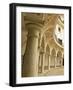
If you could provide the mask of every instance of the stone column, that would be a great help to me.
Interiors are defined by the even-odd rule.
[[[45,54],[46,53],[42,52],[43,57],[42,62],[42,73],[44,73],[44,64]]]
[[[56,67],[56,56],[54,56],[54,61],[55,59],[54,63],[55,69]]]
[[[22,69],[23,75],[21,76],[26,77],[31,77],[38,76],[38,41],[39,33],[39,29],[38,31],[34,24],[32,26],[31,24],[27,26],[29,27],[27,28],[28,30],[28,35],[26,48],[24,56],[24,62],[22,68],[23,66],[23,71]],[[38,26],[37,25],[37,27],[38,27]]]
[[[50,54],[49,57],[49,61],[48,70],[50,70]]]

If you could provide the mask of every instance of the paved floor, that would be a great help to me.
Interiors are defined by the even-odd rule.
[[[39,73],[39,76],[49,76],[60,75],[64,75],[64,67],[55,67],[57,68],[51,68],[48,72],[47,70],[43,72],[45,73]]]

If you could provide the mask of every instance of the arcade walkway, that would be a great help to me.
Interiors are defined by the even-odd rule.
[[[63,66],[62,67],[58,67],[54,68],[56,69],[52,68],[48,71],[43,73],[39,73],[39,76],[51,76],[55,75],[53,76],[58,75],[64,75],[64,67]]]
[[[40,14],[36,13],[22,13],[22,36],[21,34],[22,38],[22,47],[21,54],[23,58],[22,61],[22,77],[36,77],[42,75],[40,76],[56,75],[63,75],[64,69],[63,70],[64,62],[64,48],[63,46],[64,42],[63,38],[64,28],[64,21],[62,21],[61,17],[64,18],[64,15],[56,14],[38,13]]]

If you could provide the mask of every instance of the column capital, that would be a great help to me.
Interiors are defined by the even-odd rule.
[[[26,24],[25,25],[25,26],[28,32],[28,37],[35,37],[39,38],[39,33],[41,32],[43,25],[42,25],[38,23],[35,23],[30,21]]]

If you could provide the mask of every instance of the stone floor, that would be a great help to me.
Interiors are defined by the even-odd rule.
[[[48,72],[46,69],[44,73],[39,73],[39,76],[53,76],[60,75],[64,75],[64,67],[58,67],[54,68],[51,68]]]

